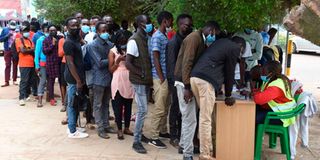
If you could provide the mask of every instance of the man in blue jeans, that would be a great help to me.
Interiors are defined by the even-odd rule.
[[[141,143],[142,130],[147,112],[147,95],[146,88],[152,85],[152,81],[151,66],[150,57],[148,51],[147,37],[147,33],[151,32],[153,28],[149,17],[145,15],[139,15],[136,19],[136,23],[138,24],[138,28],[136,33],[129,39],[127,46],[126,66],[129,71],[129,78],[132,84],[135,91],[135,97],[137,105],[137,109],[136,122],[134,132],[134,142],[132,147],[136,152],[146,154],[144,153],[148,153]]]
[[[67,27],[69,35],[66,40],[63,47],[65,53],[67,66],[64,73],[65,79],[68,84],[67,88],[68,102],[67,108],[68,118],[68,138],[88,138],[88,133],[83,133],[77,130],[76,126],[78,111],[74,108],[73,103],[74,98],[76,93],[81,93],[83,86],[85,82],[85,73],[82,53],[80,40],[81,40],[79,33],[80,31],[80,26],[78,20],[75,18],[68,18],[66,22]]]

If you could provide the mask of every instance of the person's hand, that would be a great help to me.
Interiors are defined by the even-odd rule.
[[[193,95],[192,91],[187,89],[185,89],[184,92],[184,99],[186,103],[188,103],[192,101]]]
[[[40,77],[41,77],[41,75],[40,68],[39,68],[35,70],[37,75]]]
[[[79,93],[79,95],[82,91],[83,86],[84,84],[80,81],[81,82],[77,82],[76,85],[77,89],[77,93]]]
[[[227,106],[231,106],[235,104],[235,99],[232,97],[226,97],[225,99],[225,103]]]

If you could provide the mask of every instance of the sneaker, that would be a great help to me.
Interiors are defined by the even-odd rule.
[[[150,139],[150,140],[148,144],[153,146],[159,149],[166,149],[167,147],[166,146],[161,140],[157,139]]]
[[[105,128],[104,130],[106,133],[110,133],[113,134],[118,133],[111,127],[107,127],[109,128]]]
[[[184,150],[180,145],[178,151],[179,154],[183,154],[183,150]]]
[[[20,101],[19,99],[19,105],[21,106],[25,106],[25,100],[21,99]]]
[[[165,134],[159,133],[159,137],[164,138],[170,138],[170,134],[168,133],[163,133]]]
[[[32,101],[30,102],[35,101],[36,101],[36,98],[33,96],[29,96],[24,100],[28,101]]]
[[[76,132],[72,133],[70,133],[68,134],[68,138],[78,139],[85,138],[89,137],[90,136],[86,133],[79,132],[77,129]]]
[[[50,100],[50,105],[52,106],[56,106],[57,105],[55,100],[53,99]]]
[[[104,139],[109,139],[110,137],[106,132],[102,131],[103,132],[98,132],[98,136]]]
[[[150,140],[150,139],[146,137],[142,134],[141,139],[141,141],[148,144]]]
[[[85,128],[83,128],[77,127],[76,130],[82,133],[85,133],[86,132]],[[70,134],[70,131],[68,127],[67,130],[67,134]]]
[[[174,147],[178,149],[179,147],[179,140],[177,139],[172,139],[172,141],[171,139],[169,143]]]
[[[66,106],[64,104],[60,110],[60,112],[66,112]]]
[[[146,150],[141,143],[133,143],[133,144],[132,148],[138,153],[145,154],[148,152]]]

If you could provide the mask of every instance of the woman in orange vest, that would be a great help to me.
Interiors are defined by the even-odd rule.
[[[291,87],[289,79],[284,75],[282,73],[282,68],[280,63],[276,61],[271,61],[262,67],[260,79],[261,77],[262,83],[261,88],[253,88],[253,99],[257,105],[256,114],[256,124],[260,124],[264,123],[265,118],[268,112],[284,112],[292,110],[296,105],[295,101],[291,94]],[[292,118],[291,119],[271,120],[270,122],[274,124],[283,124],[283,126],[288,126],[293,123],[296,119]]]

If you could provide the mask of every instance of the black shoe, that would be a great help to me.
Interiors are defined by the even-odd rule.
[[[200,148],[197,146],[195,146],[194,149],[194,154],[200,154]]]
[[[183,160],[193,160],[193,159],[192,155],[191,157],[185,157],[184,155]]]
[[[165,134],[159,133],[159,137],[164,138],[170,138],[170,134],[168,133],[163,133]]]
[[[132,148],[138,153],[145,154],[148,152],[146,150],[141,143],[133,143],[133,144]]]
[[[178,151],[179,154],[183,154],[183,149],[180,145]]]
[[[161,140],[157,139],[150,139],[150,140],[148,144],[153,146],[159,149],[166,149],[167,147],[166,146]]]
[[[110,138],[106,132],[98,132],[98,136],[104,139],[109,139]]]
[[[172,139],[172,141],[171,139],[169,143],[174,147],[178,149],[179,145],[179,140],[177,139]]]
[[[142,134],[141,139],[141,141],[148,144],[150,140],[150,139],[146,137]]]
[[[104,130],[106,133],[110,133],[113,134],[118,133],[111,127],[107,127],[109,128],[105,128]]]

